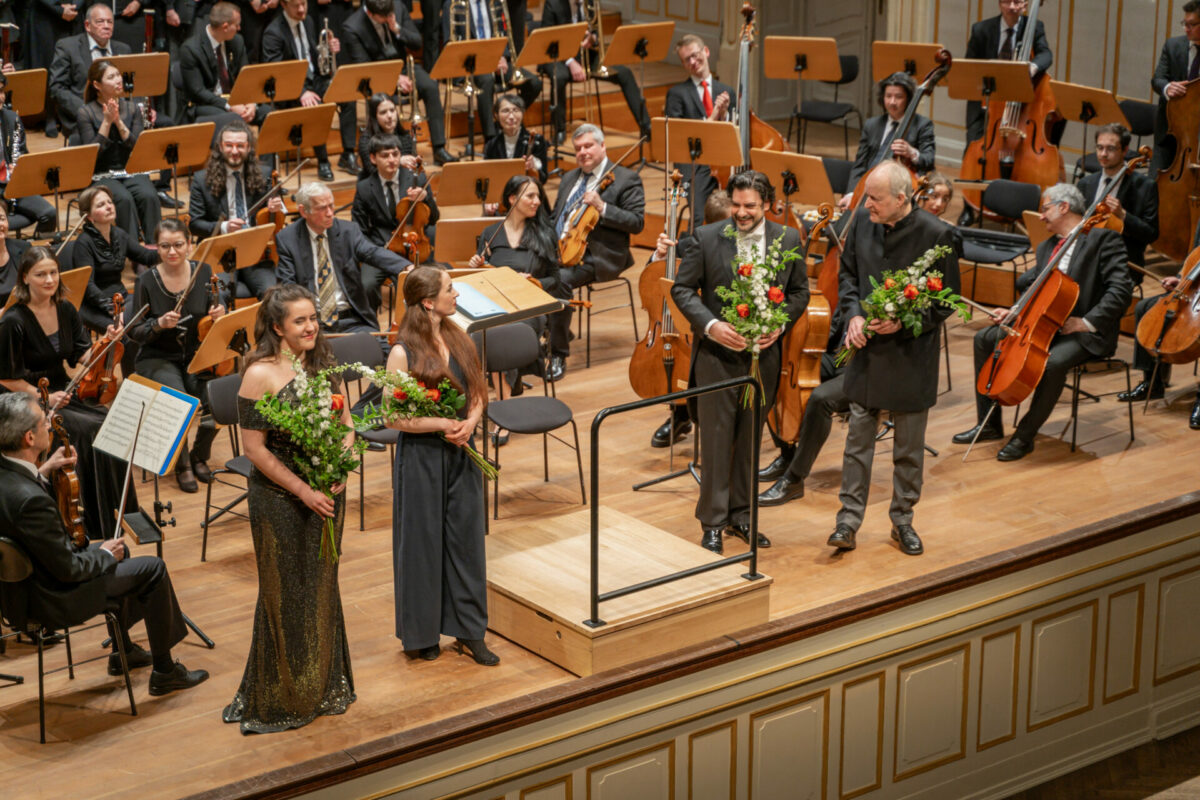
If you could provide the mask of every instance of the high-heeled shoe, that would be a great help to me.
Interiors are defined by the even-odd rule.
[[[478,664],[485,666],[497,666],[500,662],[500,658],[489,650],[483,640],[465,640],[460,638],[456,640],[455,648],[459,654],[469,654],[474,660]]]

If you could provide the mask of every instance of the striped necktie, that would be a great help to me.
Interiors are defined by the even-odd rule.
[[[317,239],[318,261],[317,269],[319,314],[322,324],[332,327],[338,320],[338,313],[336,299],[337,281],[332,268],[324,234],[318,234]]]

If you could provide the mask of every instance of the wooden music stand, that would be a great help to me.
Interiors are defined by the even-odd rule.
[[[510,178],[524,174],[525,169],[524,158],[488,160],[467,163],[461,162],[450,162],[443,167],[437,198],[439,206],[469,205],[475,203],[497,203],[501,201],[504,187]]]
[[[1111,91],[1063,81],[1051,80],[1050,85],[1056,101],[1058,110],[1066,119],[1083,123],[1081,130],[1081,151],[1084,155],[1074,171],[1073,179],[1077,181],[1082,176],[1084,160],[1088,152],[1087,125],[1104,125],[1116,122],[1128,129],[1129,123],[1118,103],[1115,94]]]
[[[826,37],[766,36],[763,45],[763,67],[765,77],[783,80],[796,80],[796,109],[801,106],[803,99],[803,80],[836,82],[842,79],[841,64],[835,39]],[[797,126],[796,149],[800,149],[800,133]]]
[[[299,107],[273,111],[268,114],[260,129],[257,149],[259,155],[279,154],[292,149],[296,150],[296,161],[300,164],[302,148],[326,144],[337,108],[332,102],[311,107]],[[298,186],[302,184],[301,172],[297,172]]]
[[[695,165],[700,164],[715,167],[729,167],[740,166],[742,162],[741,140],[737,126],[727,121],[656,118],[651,119],[651,159],[668,163],[668,155],[675,164],[686,160],[691,166],[691,175],[695,176]],[[689,208],[695,208],[695,181],[691,180],[688,189]],[[694,220],[694,216],[689,215],[689,220]],[[689,221],[689,232],[693,223]]]
[[[485,228],[494,223],[502,221],[503,217],[479,217],[458,219],[440,219],[436,225],[436,237],[435,256],[438,261],[454,264],[466,264],[477,251],[477,239]]]
[[[234,232],[212,236],[200,243],[191,258],[198,263],[208,264],[215,274],[219,269],[224,272],[231,272],[256,265],[262,261],[264,252],[274,236],[274,224],[267,224],[244,228]]]
[[[170,57],[168,53],[153,52],[106,57],[108,61],[122,73],[127,98],[138,97],[159,97],[167,92],[170,67]]]
[[[207,161],[211,151],[211,143],[215,128],[215,122],[204,122],[195,124],[148,130],[141,132],[126,164],[126,171],[131,173],[171,170],[173,194],[176,202],[175,217],[179,216],[181,205],[178,201],[178,169],[199,167]]]
[[[587,22],[576,23],[536,29],[528,32],[524,46],[513,64],[514,68],[528,68],[536,74],[541,75],[536,69],[545,64],[563,63],[578,52],[582,41],[588,30]],[[553,154],[554,167],[549,174],[558,174],[562,150],[555,135],[548,135],[553,113],[565,99],[558,96],[556,81],[550,79],[550,92],[542,91],[542,132],[549,142],[553,142]]]
[[[63,295],[77,310],[81,304],[92,270],[92,266],[85,266],[59,273],[59,278],[63,291]],[[0,312],[0,317],[17,302],[15,292],[9,294],[8,300]]]
[[[922,77],[940,65],[935,58],[943,48],[941,44],[906,42],[875,41],[872,45],[872,76],[874,81],[880,81],[896,72],[902,72],[911,76],[919,83]]]
[[[367,101],[373,93],[381,92],[389,95],[395,93],[399,76],[405,71],[406,60],[389,60],[368,63],[339,65],[339,66],[323,96],[323,103],[335,103],[354,102],[361,98]]]
[[[301,96],[309,64],[307,60],[299,59],[286,61],[247,65],[242,67],[230,92],[228,102],[230,106],[239,105],[276,103],[296,100]],[[259,154],[263,153],[260,145]]]
[[[645,80],[645,65],[647,61],[662,62],[668,54],[675,27],[675,22],[657,22],[651,23],[622,25],[617,28],[610,43],[606,47],[605,57],[601,66],[610,67],[639,63],[639,86],[644,94]],[[647,163],[644,153],[645,141],[639,147],[639,160],[635,168],[639,170]]]
[[[429,76],[438,81],[465,78],[467,90],[467,139],[464,155],[470,160],[474,160],[475,154],[474,140],[475,130],[476,97],[478,90],[473,81],[475,75],[495,72],[507,46],[507,40],[504,36],[486,39],[472,39],[445,44]]]
[[[261,304],[257,303],[228,313],[216,320],[206,337],[202,340],[188,367],[188,372],[193,374],[209,368],[227,360],[241,356],[256,344],[254,332],[258,309]]]
[[[945,82],[949,96],[955,99],[981,102],[986,120],[990,101],[1030,103],[1035,96],[1027,62],[1002,60],[960,59],[954,61],[953,68],[949,72]],[[981,179],[988,180],[985,163],[982,168]]]
[[[61,192],[81,190],[91,185],[99,147],[98,143],[23,155],[13,168],[5,193],[8,198],[17,199],[34,195],[55,194],[56,220]]]
[[[46,90],[49,72],[45,69],[30,69],[13,72],[7,75],[7,96],[9,103],[19,116],[34,116],[41,113],[45,109]]]
[[[834,193],[820,157],[756,148],[751,151],[751,167],[768,176],[778,193],[784,194],[785,202],[790,203],[791,193],[802,194],[801,204],[816,207],[823,203],[835,203]]]
[[[1030,242],[1030,250],[1035,253],[1038,246],[1052,235],[1042,220],[1038,212],[1025,209],[1022,213],[1022,220]]]

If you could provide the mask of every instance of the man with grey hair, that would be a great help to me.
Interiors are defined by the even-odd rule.
[[[594,124],[582,124],[572,135],[577,167],[563,176],[551,215],[560,238],[567,230],[572,212],[590,204],[599,214],[599,220],[587,238],[587,247],[581,263],[560,270],[560,299],[569,300],[574,290],[597,281],[612,281],[633,264],[630,243],[631,235],[642,231],[644,224],[645,197],[643,184],[639,173],[608,161],[603,131]],[[572,309],[566,308],[550,317],[551,359],[548,377],[555,381],[565,373],[565,360],[569,352],[569,331]],[[610,166],[613,180],[606,188],[599,188],[600,181]]]
[[[302,185],[295,196],[302,218],[278,232],[276,239],[278,259],[276,274],[280,283],[295,283],[306,287],[318,297],[318,311],[323,329],[332,332],[378,331],[377,309],[371,308],[364,282],[378,270],[394,277],[412,267],[411,263],[387,249],[371,243],[356,223],[335,218],[333,194],[324,183],[312,182]]]
[[[209,677],[205,670],[190,670],[172,659],[171,650],[188,632],[164,561],[154,556],[130,557],[124,538],[110,539],[83,547],[75,546],[64,527],[54,498],[47,489],[46,478],[55,468],[72,463],[60,449],[38,466],[39,457],[50,447],[49,423],[35,398],[19,391],[0,395],[0,531],[13,538],[28,555],[34,567],[28,588],[8,583],[0,584],[5,606],[11,607],[16,592],[24,593],[31,618],[85,620],[104,612],[109,606],[117,606],[129,668],[153,666],[149,684],[150,695],[160,695],[197,685]],[[144,619],[150,652],[128,641],[128,628]],[[108,665],[109,675],[122,675],[116,637]]]
[[[944,286],[957,293],[960,288],[958,261],[962,246],[953,227],[913,205],[910,172],[898,163],[889,159],[868,173],[863,204],[853,217],[841,260],[839,280],[839,313],[847,322],[845,344],[858,349],[844,372],[844,392],[850,403],[850,421],[844,450],[841,508],[828,544],[841,550],[854,550],[867,503],[880,411],[889,410],[895,433],[893,452],[893,495],[889,513],[892,523],[891,536],[906,555],[921,555],[923,545],[912,524],[914,508],[919,499],[923,481],[924,438],[929,408],[936,404],[939,378],[939,333],[942,322],[953,312],[947,305],[933,304],[924,314],[922,334],[916,337],[896,320],[872,319],[868,324],[863,302],[886,271],[906,269],[930,249],[943,244],[953,251],[939,260],[935,268],[942,273]]]
[[[1015,461],[1032,452],[1036,433],[1052,412],[1072,368],[1087,361],[1112,355],[1117,345],[1120,321],[1133,295],[1125,246],[1120,234],[1102,227],[1094,228],[1063,248],[1071,231],[1082,222],[1087,206],[1078,188],[1061,182],[1044,190],[1039,215],[1052,235],[1037,248],[1036,268],[1025,271],[1017,280],[1017,290],[1023,294],[1047,269],[1056,268],[1080,286],[1078,298],[1069,316],[1051,342],[1045,370],[1032,396],[1028,410],[1017,425],[1015,434],[997,454],[998,461]],[[1001,439],[1005,436],[1000,414],[986,396],[977,394],[977,426],[952,438],[958,444]],[[976,374],[989,368],[1004,333],[999,324],[978,331],[974,340]],[[998,323],[1005,320],[1013,309],[996,309],[992,319]]]

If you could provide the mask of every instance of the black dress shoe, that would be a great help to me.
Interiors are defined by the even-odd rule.
[[[742,540],[744,543],[749,544],[749,526],[745,524],[735,524],[727,527],[726,532],[730,535]],[[768,537],[760,531],[756,535],[757,543],[759,548],[769,548],[771,543]]]
[[[440,646],[435,644],[429,647],[422,648],[418,650],[417,655],[421,660],[432,661],[437,659],[440,655],[441,651]]]
[[[500,662],[500,658],[489,650],[483,640],[469,640],[458,638],[454,647],[461,654],[469,654],[476,663],[485,666],[497,666]]]
[[[546,378],[553,382],[560,380],[565,374],[566,369],[565,364],[565,359],[561,356],[552,356],[548,366]]]
[[[48,119],[44,128],[44,135],[49,138],[57,138],[59,134],[59,129],[57,123],[52,119]]]
[[[343,152],[339,158],[337,164],[338,169],[352,174],[357,175],[360,171],[360,166],[356,154],[352,152]]]
[[[161,207],[171,209],[182,208],[184,204],[182,201],[178,201],[170,194],[163,190],[157,191],[157,196]]]
[[[672,443],[671,434],[671,419],[669,419],[654,432],[651,442],[651,446],[657,448],[663,448],[667,447]],[[693,426],[691,420],[685,420],[680,422],[676,422],[674,428],[674,437],[673,442],[677,443],[691,431]]]
[[[1198,395],[1193,405],[1189,419],[1189,427],[1193,430],[1200,430],[1200,395]]]
[[[444,146],[434,148],[433,154],[435,164],[440,166],[445,164],[459,161],[459,159],[451,154]]]
[[[193,459],[192,464],[193,472],[197,481],[207,484],[211,482],[212,478],[212,473],[210,468],[205,461]]]
[[[153,696],[161,696],[177,690],[191,688],[207,680],[209,676],[208,672],[204,670],[189,670],[181,663],[176,661],[172,670],[164,673],[156,670],[151,673],[149,683],[149,694]]]
[[[963,210],[958,219],[957,224],[964,227],[969,226],[975,221],[975,213],[971,207],[965,204]]]
[[[1164,385],[1160,382],[1152,385],[1149,380],[1143,380],[1130,391],[1121,392],[1117,394],[1117,400],[1121,402],[1140,402],[1150,399],[1160,399],[1164,397],[1165,391]]]
[[[381,442],[369,441],[367,445],[367,450],[374,452],[382,452],[386,450],[386,446]]]
[[[320,181],[330,182],[334,180],[334,176],[331,165],[328,161],[323,161],[318,164],[317,174]]]
[[[153,662],[151,654],[139,645],[131,643],[124,649],[129,670],[151,666]],[[107,669],[109,676],[119,676],[123,674],[119,654],[114,652],[109,656]]]
[[[701,546],[717,554],[723,554],[723,542],[722,537],[723,529],[709,528],[705,528],[702,535]]]
[[[765,491],[759,495],[758,502],[760,506],[775,506],[784,504],[794,499],[802,498],[804,494],[804,485],[802,480],[791,479],[786,474],[781,477]]]
[[[891,532],[891,538],[899,543],[899,547],[902,552],[908,555],[921,555],[923,552],[923,546],[920,538],[912,526],[907,524],[893,525]]]
[[[766,466],[758,471],[757,478],[759,482],[773,482],[784,476],[790,464],[792,459],[790,455],[786,456],[782,453]]]
[[[1003,428],[990,424],[985,427],[978,425],[966,431],[956,434],[952,438],[952,442],[956,444],[970,444],[973,442],[983,442],[999,440],[1004,438]],[[978,439],[974,438],[978,432]]]
[[[852,550],[856,548],[856,531],[849,526],[844,524],[838,524],[833,532],[827,540],[827,545],[842,550]]]
[[[1033,451],[1034,445],[1032,441],[1028,442],[1022,440],[1014,435],[1009,441],[997,454],[997,461],[1007,462],[1019,460],[1029,453]]]
[[[496,430],[491,433],[492,443],[495,448],[501,447],[508,443],[510,436],[509,432],[507,431]]]

